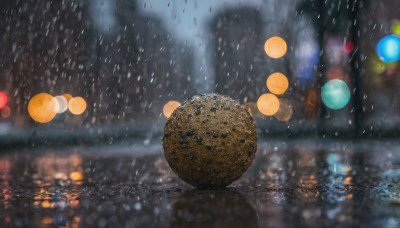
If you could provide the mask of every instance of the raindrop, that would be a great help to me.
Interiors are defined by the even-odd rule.
[[[134,205],[134,209],[137,210],[141,210],[142,208],[142,204],[138,202],[137,201]]]

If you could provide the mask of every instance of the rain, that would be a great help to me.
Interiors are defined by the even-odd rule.
[[[400,106],[400,2],[389,0],[376,1],[368,0],[185,0],[173,1],[151,0],[66,0],[56,1],[2,0],[0,4],[0,168],[0,227],[305,227],[400,227],[400,146],[399,142]],[[216,178],[224,174],[208,164],[216,164],[234,171],[245,169],[244,173],[224,186],[198,186],[187,180],[201,173],[214,172]],[[248,120],[255,125],[254,132],[244,123]],[[251,162],[244,169],[243,159]],[[230,98],[235,103],[221,102]],[[195,172],[189,175],[191,167]]]

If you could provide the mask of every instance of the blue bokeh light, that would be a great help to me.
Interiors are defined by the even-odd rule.
[[[322,88],[321,95],[323,103],[329,108],[334,109],[340,109],[347,105],[349,101],[350,97],[350,91],[347,85],[344,81],[337,79],[333,79],[324,84]]]
[[[378,43],[376,49],[377,54],[380,60],[381,60],[386,63],[392,62],[400,60],[400,37],[399,37],[395,35],[390,35],[383,37]]]
[[[311,39],[306,41],[302,41],[295,53],[296,71],[296,75],[299,84],[304,84],[306,85],[311,83],[316,71],[316,67],[319,62],[319,55],[320,51],[319,46],[316,40]]]

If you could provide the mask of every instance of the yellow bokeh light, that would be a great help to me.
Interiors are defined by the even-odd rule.
[[[56,115],[55,109],[56,109],[57,104],[51,95],[46,93],[40,93],[31,98],[29,102],[28,107],[28,112],[32,119],[36,121],[37,122],[43,123],[47,123],[51,121]]]
[[[50,202],[46,200],[47,201],[43,201],[41,205],[43,208],[50,208],[52,206]]]
[[[82,174],[79,172],[71,172],[69,176],[71,180],[76,181],[82,180],[83,178]]]
[[[257,106],[260,112],[265,115],[267,116],[271,116],[275,114],[278,110],[280,105],[278,98],[273,94],[268,93],[260,96],[257,102]]]
[[[166,103],[163,108],[163,113],[166,118],[169,118],[171,116],[175,109],[181,105],[179,102],[175,101],[170,101]]]
[[[57,108],[54,110],[58,113],[62,113],[65,112],[68,108],[68,103],[67,99],[63,96],[58,96],[54,97],[54,98],[57,104],[55,108]]]
[[[271,92],[278,95],[283,94],[287,89],[289,85],[288,78],[287,80],[286,76],[281,73],[277,72],[272,74],[268,77],[268,78],[266,83],[267,87],[270,91]]]
[[[270,38],[265,42],[264,49],[267,55],[272,58],[279,58],[285,55],[285,54],[287,50],[287,45],[285,41],[285,40],[280,37],[276,36]]]
[[[292,107],[288,99],[284,98],[279,98],[279,101],[280,105],[278,110],[275,114],[274,117],[278,120],[284,122],[288,121],[292,117],[293,111]]]
[[[246,102],[244,105],[244,107],[249,113],[252,117],[261,117],[262,115],[259,111],[257,107],[257,104],[254,102]]]
[[[73,97],[69,94],[66,93],[62,95],[67,101],[68,103]]]
[[[70,112],[75,115],[79,115],[83,113],[86,109],[86,107],[87,105],[85,100],[81,97],[75,97],[69,100],[68,107]]]
[[[343,180],[343,184],[348,185],[352,184],[352,177],[350,176],[348,177],[347,177]]]

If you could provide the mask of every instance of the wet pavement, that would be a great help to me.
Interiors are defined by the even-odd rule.
[[[19,152],[5,152],[0,155],[0,227],[247,227],[400,227],[400,145],[396,142],[363,141],[359,142],[327,141],[316,143],[312,140],[306,141],[286,141],[260,142],[256,158],[249,170],[237,181],[225,189],[209,190],[198,190],[180,180],[170,169],[163,155],[161,146],[145,147],[123,146],[87,148],[83,147],[63,148],[23,149]]]

